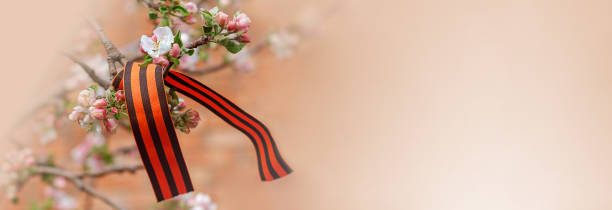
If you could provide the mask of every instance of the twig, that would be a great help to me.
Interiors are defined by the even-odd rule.
[[[118,204],[96,190],[90,186],[86,184],[75,175],[69,172],[65,171],[61,169],[44,166],[34,166],[33,169],[35,173],[42,174],[46,174],[53,175],[65,178],[81,191],[82,191],[92,196],[101,200],[110,206],[114,209],[121,210],[125,209]]]
[[[97,21],[90,17],[87,17],[87,19],[90,24],[94,29],[98,35],[103,44],[107,54],[107,61],[109,65],[109,73],[111,74],[111,78],[117,74],[117,68],[115,64],[119,63],[121,68],[127,61],[124,55],[120,53],[120,52],[111,41]]]
[[[186,71],[193,75],[202,75],[218,71],[224,69],[224,68],[229,66],[239,60],[257,53],[261,51],[266,46],[270,43],[268,41],[267,39],[258,43],[251,48],[249,48],[242,54],[240,54],[234,58],[231,59],[215,65],[211,66],[198,70],[190,71]]]
[[[116,173],[121,173],[125,172],[134,173],[144,168],[143,165],[139,164],[140,165],[126,166],[118,166],[110,167],[104,170],[97,172],[87,172],[75,175],[76,178],[81,179],[88,177],[93,178],[98,178],[109,174]]]
[[[74,56],[68,53],[63,53],[63,54],[81,67],[88,75],[92,80],[100,85],[105,89],[107,89],[110,85],[110,81],[107,81],[97,76],[94,69],[82,61]]]

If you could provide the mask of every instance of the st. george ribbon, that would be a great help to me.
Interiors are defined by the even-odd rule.
[[[246,135],[254,145],[256,152],[260,176],[263,181],[270,181],[286,176],[292,171],[281,156],[269,131],[262,123],[213,90],[199,82],[181,73],[169,70],[165,76],[163,66],[150,64],[143,67],[134,62],[128,62],[123,71],[119,72],[112,82],[113,87],[117,90],[125,90],[127,108],[130,122],[136,144],[158,201],[162,201],[194,190],[179,144],[171,117],[164,86],[173,88],[207,108],[226,122]]]

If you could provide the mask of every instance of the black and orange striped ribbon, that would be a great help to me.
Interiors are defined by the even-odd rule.
[[[178,141],[169,110],[164,86],[174,88],[181,93],[206,107],[229,124],[249,137],[255,148],[258,162],[260,176],[263,181],[270,181],[288,175],[292,171],[282,158],[268,129],[259,121],[238,107],[226,98],[199,82],[179,72],[171,71],[164,77],[162,67],[157,65],[141,66],[134,62],[128,62],[124,70],[117,75],[113,81],[113,86],[116,90],[125,89],[126,103],[131,125],[138,149],[157,198],[160,201],[194,190]]]

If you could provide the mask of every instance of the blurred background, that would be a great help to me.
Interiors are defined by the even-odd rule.
[[[275,182],[259,182],[254,152],[247,138],[202,107],[187,99],[189,105],[198,109],[203,116],[203,123],[189,135],[178,135],[197,192],[208,193],[221,209],[424,209],[438,210],[515,209],[610,209],[612,192],[612,128],[612,1],[541,0],[491,1],[467,0],[454,1],[424,0],[392,1],[303,1],[243,0],[242,9],[254,20],[250,33],[253,40],[261,40],[268,33],[309,11],[322,18],[312,36],[302,40],[292,56],[285,60],[276,59],[267,48],[256,56],[255,71],[240,74],[228,69],[196,78],[224,94],[265,123],[272,131],[284,157],[296,172]],[[78,43],[84,15],[95,17],[119,47],[154,29],[146,20],[146,10],[139,4],[125,0],[91,1],[6,1],[1,37],[5,49],[0,52],[4,70],[1,131],[8,137],[0,142],[0,151],[12,150],[16,146],[7,139],[12,137],[26,146],[39,143],[28,130],[35,122],[15,126],[39,104],[51,96],[72,63],[58,52]],[[108,175],[97,183],[98,189],[130,209],[151,209],[155,198],[144,170],[133,174]],[[82,140],[84,133],[75,123],[69,135],[61,136],[44,150],[69,159],[69,146]],[[41,188],[31,183],[20,194],[22,201],[17,207],[7,200],[0,202],[1,209],[25,209],[30,201],[42,196]],[[134,144],[129,132],[121,131],[110,140],[113,147]],[[108,209],[95,199],[94,209]]]

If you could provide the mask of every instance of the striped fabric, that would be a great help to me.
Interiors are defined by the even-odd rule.
[[[226,122],[246,135],[254,145],[256,152],[260,176],[263,181],[269,181],[286,176],[292,171],[282,158],[268,129],[259,121],[216,92],[199,82],[183,74],[171,70],[164,79],[162,66],[152,65],[140,67],[138,63],[128,62],[125,69],[116,76],[112,83],[115,89],[125,89],[126,101],[129,118],[137,146],[158,201],[164,200],[194,190],[180,148],[167,103],[164,85],[174,88],[181,93],[206,107]]]

